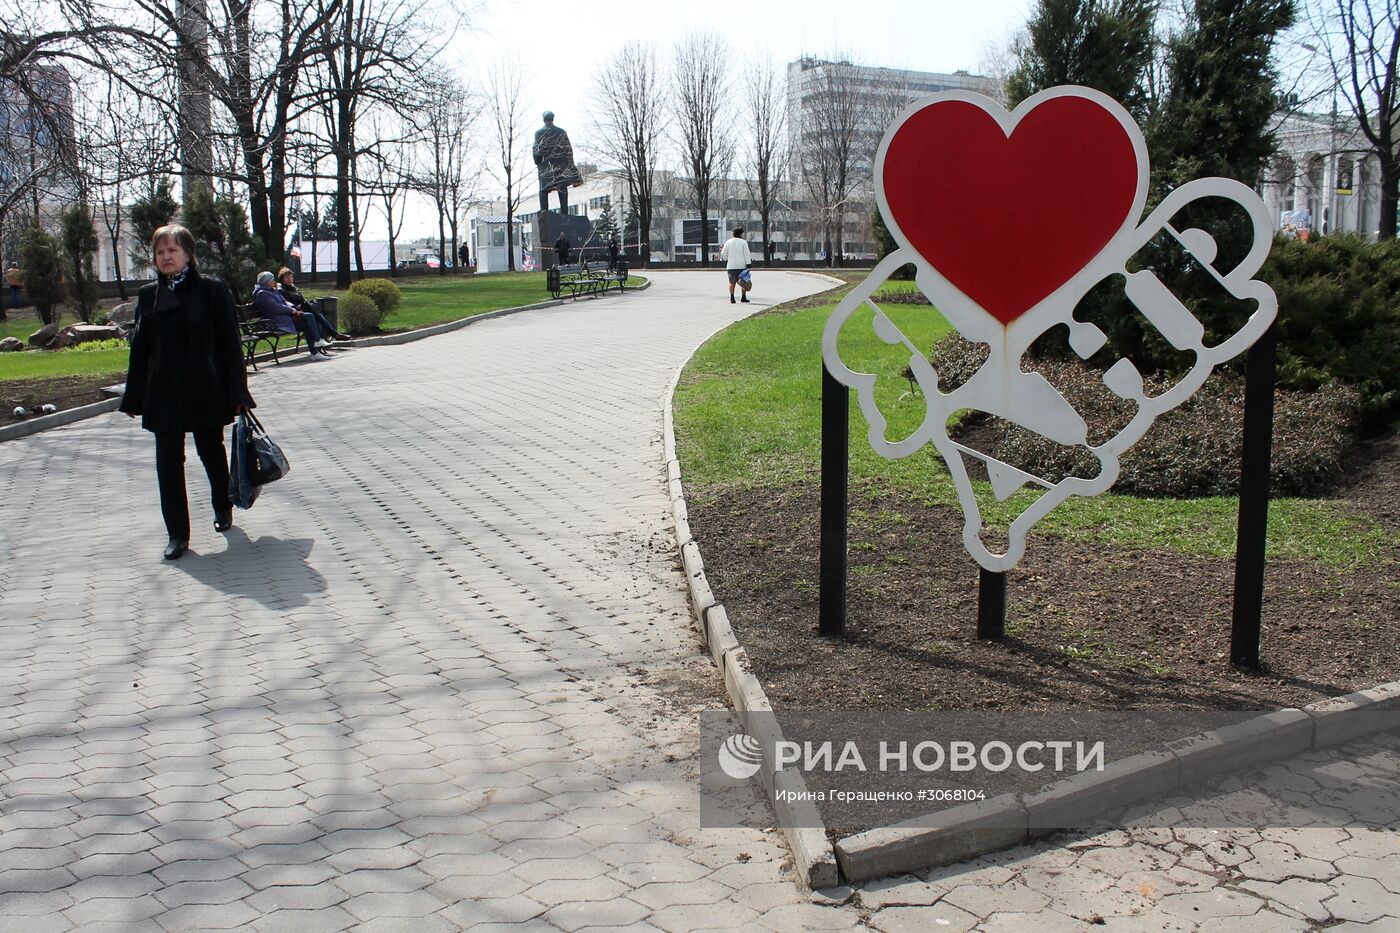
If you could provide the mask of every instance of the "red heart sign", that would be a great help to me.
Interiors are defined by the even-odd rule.
[[[1139,179],[1138,161],[1131,136],[1116,116],[1095,101],[1077,96],[1058,96],[1042,101],[1019,120],[1009,137],[993,117],[976,105],[962,100],[939,100],[912,114],[898,129],[886,150],[881,179],[890,213],[908,243],[956,288],[1007,326],[1081,270],[1102,250],[1132,212]]]

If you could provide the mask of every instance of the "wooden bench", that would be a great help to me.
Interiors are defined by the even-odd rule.
[[[547,291],[558,300],[566,290],[575,301],[581,296],[594,297],[605,292],[615,284],[619,291],[625,290],[625,283],[628,277],[628,266],[620,262],[614,270],[603,268],[591,269],[586,262],[578,265],[557,266],[547,270]]]
[[[292,351],[301,348],[303,333],[289,334],[276,330],[273,322],[256,314],[255,305],[249,303],[236,306],[236,311],[239,320],[240,336],[245,352],[245,362],[257,372],[256,355],[261,347],[271,354],[275,364],[280,365],[279,349],[285,349],[284,339],[293,339]]]

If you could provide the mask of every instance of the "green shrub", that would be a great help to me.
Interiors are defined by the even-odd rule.
[[[128,348],[129,344],[126,340],[118,338],[111,339],[93,340],[83,342],[67,349],[71,352],[89,352]]]
[[[63,293],[61,259],[61,247],[58,240],[37,227],[27,227],[20,236],[20,266],[24,275],[26,294],[33,303],[42,323],[47,324],[57,320],[53,307],[62,301]]]
[[[929,305],[933,303],[920,291],[883,290],[873,295],[871,300],[878,304],[889,304]]]
[[[1340,235],[1308,241],[1278,239],[1260,276],[1274,288],[1279,300],[1279,384],[1306,391],[1334,381],[1356,388],[1360,398],[1360,412],[1365,428],[1383,427],[1400,407],[1400,288],[1400,240],[1369,243],[1357,237]]]
[[[1115,492],[1141,496],[1178,498],[1237,494],[1239,482],[1244,392],[1241,379],[1217,371],[1188,402],[1158,418],[1146,435],[1123,455]],[[1276,397],[1272,465],[1272,493],[1276,496],[1312,495],[1329,490],[1341,480],[1343,459],[1354,442],[1359,396],[1353,388],[1330,383],[1311,391],[1279,390]],[[962,435],[973,446],[1027,472],[1055,481],[1066,475],[1093,477],[1100,471],[1097,459],[1084,447],[1061,446],[1034,432],[1000,419],[983,417],[966,421]],[[1031,367],[1060,390],[1089,425],[1089,443],[1100,444],[1118,432],[1136,412],[1136,406],[1112,394],[1102,385],[1102,372],[1076,360],[1037,360]],[[952,335],[938,344],[931,358],[945,390],[966,381],[986,360],[986,347]],[[1156,375],[1143,379],[1149,396],[1157,396],[1176,382],[1172,376]]]
[[[222,277],[237,302],[246,301],[251,294],[259,268],[266,266],[263,243],[251,234],[246,210],[234,200],[214,196],[211,189],[197,185],[188,195],[183,210],[184,223],[196,239],[198,267],[203,273]]]
[[[356,293],[351,293],[339,299],[338,306],[338,321],[340,328],[353,335],[365,335],[376,329],[383,320],[386,314],[384,310],[366,295]]]
[[[400,304],[402,297],[401,289],[394,283],[384,278],[366,278],[355,282],[351,285],[349,290],[351,294],[365,296],[374,302],[379,308],[381,312],[381,319],[394,311]]]

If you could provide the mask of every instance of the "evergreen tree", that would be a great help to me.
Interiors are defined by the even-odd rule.
[[[55,322],[54,306],[61,302],[63,293],[60,251],[58,242],[37,225],[27,229],[21,236],[20,259],[27,294],[34,305],[41,322],[46,325]]]
[[[628,202],[623,215],[620,243],[625,254],[629,249],[640,252],[640,214],[634,202]]]
[[[236,301],[247,301],[254,285],[259,268],[267,259],[260,240],[255,239],[250,232],[246,210],[234,200],[215,197],[208,188],[201,186],[190,193],[183,212],[185,224],[196,239],[199,254],[198,260],[201,271],[224,279]]]
[[[877,206],[872,211],[872,235],[877,251],[878,258],[882,259],[897,249],[898,245],[889,230]],[[914,279],[915,267],[911,264],[906,264],[890,275],[890,279],[901,280],[910,280]]]
[[[61,219],[61,242],[64,254],[69,296],[84,323],[90,323],[97,306],[96,274],[94,268],[94,260],[98,247],[98,241],[91,211],[86,203],[78,202],[63,212]]]
[[[172,192],[172,184],[169,178],[161,178],[155,182],[146,195],[133,201],[128,209],[128,221],[131,227],[133,240],[138,246],[131,256],[133,263],[139,266],[148,266],[152,264],[150,245],[155,230],[173,220],[180,207]]]
[[[1175,188],[1195,178],[1214,176],[1233,178],[1253,188],[1276,147],[1271,128],[1279,95],[1270,57],[1279,35],[1294,23],[1292,0],[1194,0],[1192,15],[1184,30],[1170,40],[1166,55],[1166,94],[1146,128],[1153,173],[1149,207]],[[1214,345],[1238,330],[1254,307],[1231,298],[1208,271],[1184,252],[1173,238],[1161,236],[1141,252],[1136,262],[1148,267],[1205,324],[1207,345]],[[1171,219],[1175,230],[1198,228],[1209,232],[1218,246],[1214,269],[1228,272],[1244,258],[1254,241],[1250,218],[1233,202],[1197,201]],[[1119,349],[1138,352],[1157,367],[1173,371],[1191,363],[1170,348],[1154,329],[1141,329],[1141,316],[1130,315],[1130,321],[1114,321]]]
[[[1264,165],[1276,149],[1271,130],[1278,98],[1277,80],[1270,60],[1278,35],[1292,25],[1295,14],[1291,0],[1193,0],[1192,15],[1184,30],[1169,41],[1166,59],[1166,93],[1147,127],[1156,201],[1167,191],[1200,176],[1224,176],[1254,186]]]
[[[335,200],[328,197],[323,208],[319,214],[319,219],[312,218],[315,225],[315,239],[319,241],[329,241],[336,240],[338,235],[338,208]]]
[[[616,235],[621,241],[615,214],[610,202],[602,211],[594,222],[593,226],[596,242],[604,246]]]
[[[1039,0],[1027,25],[1028,35],[1015,49],[1017,65],[1007,80],[1007,95],[1012,106],[1046,88],[1067,84],[1084,85],[1101,91],[1123,104],[1140,121],[1147,115],[1151,103],[1148,76],[1153,60],[1154,37],[1153,28],[1157,12],[1157,0]]]

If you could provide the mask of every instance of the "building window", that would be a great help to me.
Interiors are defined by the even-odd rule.
[[[682,224],[682,244],[698,244],[702,243],[701,231],[702,231],[700,219],[683,219]],[[709,242],[713,244],[719,242],[719,222],[717,218],[708,221],[709,235]]]

